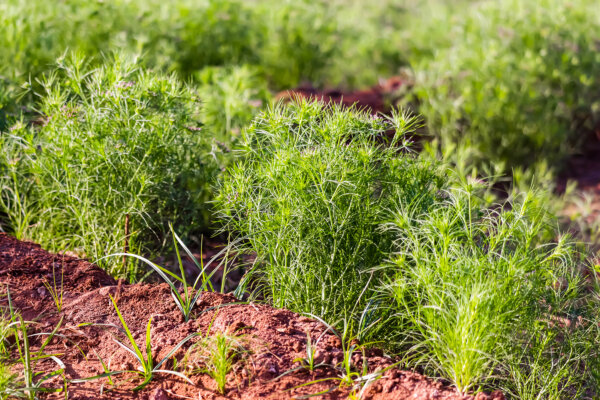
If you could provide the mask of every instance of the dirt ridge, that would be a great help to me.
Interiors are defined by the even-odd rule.
[[[99,356],[114,370],[135,368],[133,357],[113,341],[119,330],[101,324],[121,325],[110,301],[109,294],[115,297],[121,311],[138,344],[143,344],[147,321],[152,316],[151,340],[154,359],[159,360],[184,338],[193,332],[224,332],[239,338],[247,352],[235,365],[228,377],[225,396],[218,395],[214,381],[206,374],[190,374],[193,386],[179,378],[158,374],[144,390],[135,393],[131,390],[140,380],[134,380],[108,392],[106,379],[68,385],[69,399],[147,399],[158,400],[188,398],[197,399],[290,399],[334,388],[330,392],[314,398],[331,399],[344,399],[349,397],[352,388],[338,386],[334,380],[295,388],[299,385],[319,379],[336,377],[339,373],[331,367],[318,369],[314,374],[299,370],[276,379],[280,375],[298,366],[294,360],[305,355],[307,331],[313,340],[323,334],[325,327],[319,322],[283,309],[275,309],[267,305],[239,303],[231,295],[204,292],[196,308],[196,317],[186,323],[176,307],[166,284],[119,284],[96,266],[74,257],[47,253],[37,244],[19,241],[5,234],[0,234],[0,293],[5,294],[8,286],[15,305],[25,319],[38,321],[30,327],[31,333],[51,330],[63,318],[60,332],[66,339],[54,339],[47,352],[57,353],[66,366],[66,379],[90,377],[102,372]],[[499,400],[504,398],[501,393],[465,395],[442,383],[413,372],[392,368],[384,373],[382,378],[367,386],[362,395],[362,399],[380,399]],[[317,361],[334,364],[342,359],[341,340],[327,331],[317,346]],[[53,267],[56,274],[64,267],[64,303],[62,312],[58,314],[44,283],[44,279],[52,282]],[[375,348],[367,352],[369,371],[382,370],[392,365],[394,361]],[[56,368],[49,360],[38,364],[41,369]],[[185,347],[174,354],[180,363],[185,354]],[[47,384],[58,388],[61,384],[60,378],[55,378]],[[63,393],[47,394],[46,398],[65,398]],[[116,376],[117,381],[124,381],[125,376]],[[3,296],[0,305],[7,306]],[[33,346],[40,345],[33,339]]]

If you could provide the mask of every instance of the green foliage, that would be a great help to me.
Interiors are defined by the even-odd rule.
[[[63,335],[57,334],[62,325],[63,319],[61,318],[51,332],[42,332],[32,333],[28,328],[36,322],[26,321],[13,306],[9,290],[7,285],[6,296],[8,303],[8,308],[0,308],[0,399],[26,398],[31,400],[38,399],[40,393],[62,392],[62,388],[44,386],[45,382],[60,375],[65,383],[64,375],[65,365],[56,355],[48,354],[44,351],[52,340]],[[59,368],[53,369],[47,366],[40,372],[39,363],[51,359]],[[37,338],[42,338],[41,343],[36,349],[32,348],[31,341]]]
[[[513,344],[522,351],[536,332],[532,327],[553,315],[563,317],[562,299],[556,296],[552,284],[567,276],[574,265],[573,249],[564,236],[555,244],[542,241],[548,227],[547,216],[530,192],[521,200],[490,209],[483,208],[472,184],[447,191],[447,199],[438,202],[424,214],[399,211],[388,228],[396,232],[397,254],[392,265],[396,273],[388,287],[397,304],[398,326],[402,328],[399,341],[414,354],[413,363],[424,367],[451,380],[461,392],[470,390],[489,380],[499,364],[507,363],[512,355],[506,352]],[[570,288],[577,282],[568,282]]]
[[[196,74],[195,79],[202,105],[201,115],[202,121],[207,129],[212,132],[221,140],[227,140],[238,137],[242,128],[249,124],[252,119],[268,102],[270,98],[266,83],[260,76],[255,69],[248,66],[238,67],[207,67]]]
[[[582,345],[581,339],[591,342],[590,338],[576,337],[578,332],[580,337],[583,329],[577,329],[576,335],[565,327],[555,327],[550,328],[546,327],[535,328],[530,330],[533,334],[523,348],[515,349],[514,358],[509,360],[506,368],[502,370],[504,383],[501,388],[508,397],[523,400],[580,398],[584,393],[585,384],[589,389],[596,390],[586,370],[582,369],[583,362],[595,362],[596,355],[591,352]]]
[[[8,358],[10,354],[9,349],[9,336],[11,336],[11,322],[10,316],[4,309],[0,308],[0,361],[3,361]]]
[[[301,0],[296,2],[284,1],[280,7],[272,7],[272,3],[263,5],[262,12],[266,18],[265,29],[265,44],[262,53],[265,70],[275,87],[287,88],[290,83],[298,84],[303,80],[316,83],[322,83],[323,72],[330,62],[331,58],[337,56],[336,47],[340,38],[336,33],[341,33],[337,29],[332,8],[324,0],[312,1]],[[288,60],[295,60],[291,64]]]
[[[384,119],[352,110],[343,110],[318,103],[303,102],[286,107],[277,106],[258,116],[243,134],[241,146],[242,161],[230,168],[221,182],[216,203],[226,229],[247,237],[245,249],[256,252],[259,259],[257,279],[262,282],[263,294],[277,306],[318,315],[333,324],[342,316],[352,322],[352,329],[361,330],[360,324],[368,320],[360,317],[370,306],[369,300],[373,298],[379,274],[375,269],[388,255],[392,247],[392,235],[380,230],[380,225],[388,220],[392,209],[415,204],[424,209],[433,201],[440,179],[432,165],[418,160],[410,151],[405,135],[413,130],[418,121],[403,114]]]
[[[378,31],[384,18],[388,24],[403,13],[401,9],[381,6],[365,8],[355,4],[350,9],[345,2],[270,0],[251,2],[239,0],[178,0],[166,3],[159,0],[106,2],[98,1],[70,0],[58,2],[7,0],[0,5],[0,77],[8,79],[13,87],[17,87],[31,76],[35,82],[59,56],[69,50],[81,53],[101,64],[101,55],[119,52],[131,55],[143,54],[143,66],[178,72],[184,79],[209,66],[231,66],[247,64],[256,68],[277,89],[293,87],[304,81],[323,84],[327,81],[361,84],[375,83],[374,70],[389,75],[401,51],[392,41],[382,41],[386,33]],[[352,68],[345,67],[344,60],[352,59]]]
[[[234,337],[221,333],[217,333],[211,336],[207,336],[200,344],[203,348],[205,354],[202,359],[205,367],[201,370],[206,371],[215,381],[219,393],[224,394],[227,381],[227,375],[231,370],[237,358],[244,350],[240,342]]]
[[[4,400],[13,397],[23,397],[26,395],[19,390],[23,385],[19,381],[18,376],[12,369],[14,360],[11,360],[11,350],[12,352],[11,340],[15,332],[17,325],[18,315],[12,309],[12,305],[9,297],[8,286],[6,296],[9,302],[9,308],[0,307],[0,399]],[[4,298],[3,294],[1,297]]]
[[[16,98],[15,87],[8,80],[4,79],[0,76],[0,132],[4,131],[9,128],[10,119],[11,115],[15,115],[16,113],[15,107],[16,103]]]
[[[31,126],[20,121],[0,137],[3,152],[0,156],[0,184],[3,188],[0,205],[17,237],[32,239],[51,249],[58,250],[70,249],[93,259],[124,250],[147,252],[160,247],[168,231],[168,222],[172,222],[183,235],[207,228],[208,209],[204,202],[210,197],[210,183],[219,169],[209,134],[197,131],[199,102],[192,91],[173,77],[152,73],[139,68],[135,62],[117,57],[102,67],[95,69],[88,68],[82,58],[59,62],[58,69],[41,80],[42,89],[40,104],[41,121]],[[137,272],[132,266],[113,265],[110,270],[115,275],[134,278]]]
[[[367,8],[363,0],[329,0],[328,4],[335,7],[334,11],[330,12],[329,17],[336,20],[338,33],[333,34],[336,40],[335,49],[324,71],[325,77],[320,79],[325,86],[338,86],[359,88],[376,84],[379,79],[400,74],[409,65],[406,56],[405,42],[400,42],[395,35],[405,31],[410,21],[415,20],[415,11],[422,7],[411,4],[409,0],[380,0],[369,3]],[[430,18],[429,12],[425,18]],[[417,0],[421,3],[425,0]]]
[[[51,284],[46,280],[43,281],[43,283],[46,288],[51,296],[56,307],[58,314],[62,311],[63,304],[64,284],[64,267],[61,266],[60,287],[57,283],[57,281],[55,265],[53,263],[53,279]]]
[[[207,66],[236,65],[246,63],[256,63],[260,61],[257,52],[261,45],[262,39],[263,22],[258,20],[258,16],[254,9],[253,5],[235,0],[218,1],[214,0],[200,2],[185,0],[165,8],[163,16],[154,16],[161,19],[162,25],[157,34],[159,40],[174,43],[172,47],[165,43],[167,50],[175,62],[174,68],[186,76]]]
[[[583,298],[577,271],[578,254],[565,235],[554,242],[551,215],[546,212],[545,197],[516,191],[505,204],[490,204],[491,183],[450,173],[442,175],[437,165],[414,156],[403,138],[415,127],[415,120],[401,115],[382,119],[317,103],[302,102],[286,108],[276,107],[258,116],[244,134],[240,162],[224,175],[216,202],[226,228],[247,237],[246,250],[257,253],[256,279],[263,294],[277,306],[313,314],[334,325],[344,321],[344,333],[363,342],[374,339],[405,355],[405,361],[451,381],[462,392],[501,385],[525,397],[527,389],[554,394],[578,392],[585,379],[564,372],[576,370],[584,378],[591,353],[582,344],[582,330],[566,336],[557,322],[580,311]],[[566,339],[564,345],[550,339],[559,337]]]
[[[44,351],[54,338],[59,336],[58,333],[63,321],[62,317],[51,332],[45,332],[30,334],[27,327],[35,322],[25,320],[13,306],[9,290],[7,285],[8,311],[10,315],[10,323],[5,326],[5,332],[14,335],[14,345],[18,359],[9,361],[22,365],[22,374],[9,375],[6,371],[0,371],[6,375],[0,377],[3,381],[0,395],[5,396],[34,400],[38,398],[38,393],[62,392],[62,388],[44,388],[43,383],[57,376],[62,376],[64,382],[65,365],[56,355],[46,354]],[[36,371],[39,361],[49,359],[58,365],[59,369],[48,371],[46,367],[45,371]],[[32,337],[46,337],[36,351],[31,347],[30,342]]]
[[[462,142],[472,146],[477,155],[475,163],[501,163],[506,173],[519,166],[531,166],[535,160],[544,160],[556,169],[557,164],[573,151],[600,120],[600,82],[596,73],[600,65],[597,37],[600,22],[596,16],[597,2],[588,0],[565,1],[559,0],[527,1],[481,1],[468,7],[442,7],[428,20],[419,17],[418,23],[410,24],[401,36],[412,46],[409,58],[416,74],[415,97],[432,133],[442,139],[443,145]]]
[[[566,237],[558,237],[539,197],[524,190],[533,178],[547,188],[560,164],[600,122],[600,95],[597,3],[591,0],[492,1],[386,0],[365,6],[362,0],[279,1],[203,0],[94,2],[75,0],[55,2],[8,0],[0,4],[0,229],[38,242],[52,250],[72,250],[91,259],[132,252],[149,255],[166,247],[169,221],[184,238],[175,244],[180,268],[178,276],[140,256],[117,263],[101,262],[114,275],[135,279],[138,261],[146,262],[168,282],[186,321],[201,293],[186,283],[177,244],[209,226],[214,180],[231,161],[229,152],[239,145],[241,157],[218,185],[216,204],[224,229],[237,234],[241,249],[258,255],[236,294],[250,286],[277,306],[317,315],[363,344],[342,340],[345,355],[335,379],[356,389],[377,376],[358,372],[351,356],[369,340],[383,340],[390,350],[404,353],[406,362],[452,382],[461,391],[502,388],[507,395],[518,399],[575,398],[583,393],[598,393],[600,373],[597,344],[600,339],[597,269],[591,269],[592,287],[585,287],[577,269],[579,256]],[[417,158],[406,138],[419,124],[407,114],[378,119],[361,112],[305,102],[259,111],[270,100],[268,89],[285,89],[308,81],[318,86],[374,84],[378,77],[397,74],[405,59],[410,60],[415,87],[406,103],[419,107],[435,140],[424,144],[425,154]],[[53,373],[35,373],[36,353],[30,353],[26,322],[0,318],[0,360],[6,360],[11,349],[7,337],[15,333],[15,350],[24,366],[24,384],[0,364],[0,393],[31,397]],[[237,351],[234,338],[220,334],[202,339],[202,363],[222,394]],[[138,347],[114,303],[130,344],[119,343],[138,359],[145,385],[158,370],[152,356],[148,321],[145,351]],[[516,189],[505,204],[493,204],[499,175],[511,172]],[[580,229],[594,241],[599,234],[586,198],[579,205]],[[298,369],[315,369],[315,344],[309,335],[306,357]],[[47,285],[59,310],[62,292],[56,279]],[[452,163],[456,176],[440,172],[438,157]],[[86,56],[65,61],[67,49]],[[201,264],[202,289],[211,285]],[[104,379],[127,371],[109,371],[105,365]],[[468,177],[490,176],[486,183]],[[188,86],[167,72],[189,80]]]
[[[5,364],[0,364],[0,399],[4,400],[10,397],[19,397],[21,393],[16,390],[17,386],[17,378],[15,374],[10,370],[10,366]]]
[[[307,337],[306,346],[306,357],[302,357],[294,359],[294,362],[298,362],[302,365],[294,370],[302,369],[306,369],[312,374],[316,368],[323,366],[323,364],[315,364],[315,357],[317,349],[318,344],[323,335],[319,336],[319,338],[313,343],[309,331],[306,332]]]
[[[220,270],[221,264],[212,268],[212,272],[207,273],[209,266],[220,256],[229,250],[229,246],[218,252],[205,266],[202,258],[198,261],[196,258],[170,226],[177,258],[179,270],[179,275],[178,275],[139,255],[124,253],[113,254],[105,257],[119,256],[132,257],[144,263],[157,273],[170,288],[173,299],[177,307],[181,312],[184,318],[185,322],[189,321],[193,309],[197,302],[201,297],[203,292],[209,290],[214,292],[213,286],[210,280],[215,273]],[[181,245],[187,256],[191,259],[198,270],[198,275],[193,284],[188,284],[179,248]],[[183,294],[180,293],[177,285],[183,285]],[[224,281],[227,273],[225,267],[222,279]],[[224,293],[224,282],[221,289],[221,293]]]
[[[316,367],[328,366],[337,371],[336,376],[323,378],[301,384],[288,390],[323,382],[337,382],[337,385],[324,390],[320,392],[311,394],[310,397],[327,393],[337,388],[352,387],[348,399],[359,399],[363,397],[364,392],[371,383],[381,378],[386,371],[397,366],[399,363],[393,364],[383,369],[378,369],[372,373],[368,373],[368,360],[364,349],[372,343],[365,343],[359,344],[356,336],[349,336],[352,334],[349,330],[350,326],[344,320],[344,328],[341,334],[335,330],[336,329],[318,317],[315,317],[328,328],[321,335],[315,344],[329,331],[336,335],[340,340],[342,347],[342,360],[335,364],[329,364],[321,363],[314,366],[314,348],[308,333],[307,352],[307,358],[295,359],[301,361],[301,366],[288,371],[280,375],[277,379],[296,371],[300,369],[307,369],[312,373]],[[356,361],[357,356],[362,356],[360,369]]]

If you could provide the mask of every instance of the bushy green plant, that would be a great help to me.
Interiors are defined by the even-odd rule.
[[[263,5],[262,12],[267,20],[265,27],[265,45],[261,52],[265,71],[276,87],[286,88],[291,84],[296,85],[304,81],[322,83],[323,74],[326,68],[337,55],[336,47],[340,38],[332,7],[327,6],[327,2],[320,0],[315,2],[303,0],[295,2],[282,2],[280,7],[273,7],[269,4]]]
[[[259,61],[257,51],[262,45],[263,32],[265,21],[259,20],[253,4],[236,0],[217,1],[213,0],[198,2],[185,0],[180,2],[176,7],[166,11],[163,23],[172,28],[170,31],[160,29],[165,38],[175,39],[171,51],[175,61],[175,68],[187,76],[208,66],[234,65],[248,63],[255,63]]]
[[[584,298],[578,268],[578,254],[566,235],[557,237],[544,202],[547,196],[516,191],[505,204],[490,203],[491,182],[454,173],[443,174],[431,157],[415,158],[405,140],[416,120],[398,114],[387,120],[317,103],[300,102],[287,108],[276,107],[258,116],[243,135],[241,161],[226,173],[220,187],[216,205],[227,228],[247,237],[246,250],[257,253],[256,280],[262,284],[262,294],[277,306],[313,314],[336,326],[344,322],[344,332],[362,341],[383,341],[391,350],[403,353],[405,361],[451,381],[461,392],[502,387],[519,397],[536,390],[553,396],[579,392],[587,376],[586,367],[592,353],[584,348],[583,331],[579,328],[568,334],[560,323],[581,312]],[[582,378],[564,372],[576,370]]]
[[[245,249],[255,252],[259,258],[257,278],[263,283],[264,295],[277,306],[318,315],[330,323],[338,322],[338,318],[347,318],[353,330],[359,330],[359,323],[370,320],[361,316],[365,311],[372,310],[370,301],[374,296],[379,274],[375,269],[388,255],[392,248],[392,235],[379,229],[381,224],[388,221],[391,211],[398,207],[420,207],[424,209],[432,202],[441,179],[432,165],[419,160],[412,154],[405,135],[413,130],[417,123],[416,118],[398,114],[389,119],[370,116],[366,113],[327,106],[321,103],[303,101],[288,107],[276,106],[257,117],[243,135],[241,142],[241,161],[227,172],[220,185],[216,205],[225,228],[247,238]]]
[[[565,311],[555,295],[553,286],[558,279],[564,279],[574,267],[573,250],[564,236],[556,243],[544,243],[543,238],[548,228],[546,213],[540,209],[533,194],[500,208],[485,209],[477,198],[473,183],[448,191],[446,200],[439,201],[424,214],[411,215],[403,211],[397,213],[394,222],[387,226],[396,232],[398,252],[394,259],[393,267],[397,273],[390,283],[390,292],[397,304],[398,323],[401,328],[401,340],[414,354],[413,362],[449,379],[463,392],[489,380],[495,372],[497,365],[508,361],[505,350],[517,342],[516,348],[527,348],[526,343],[534,334],[533,326]],[[567,285],[578,285],[570,280]]]
[[[600,81],[595,73],[600,65],[596,32],[600,27],[596,14],[597,2],[588,0],[565,1],[559,0],[527,1],[481,1],[468,7],[428,7],[444,10],[443,14],[433,13],[432,18],[417,18],[400,36],[409,48],[407,53],[416,74],[415,93],[431,133],[442,139],[442,145],[464,141],[476,151],[476,164],[503,163],[504,171],[509,174],[515,167],[529,167],[542,159],[554,168],[582,142],[599,121],[600,101]]]
[[[18,0],[7,0],[0,3],[0,46],[3,50],[0,54],[0,76],[14,87],[18,87],[28,80],[35,85],[38,78],[52,70],[55,60],[68,50],[79,52],[91,58],[95,57],[96,62],[102,62],[101,54],[108,54],[113,51],[126,50],[131,53],[138,52],[143,49],[143,27],[145,19],[138,18],[143,14],[145,8],[141,2],[124,2],[114,3],[90,2],[79,0],[70,0],[53,4],[42,1],[34,1],[22,2]]]
[[[335,9],[328,14],[330,18],[335,19],[338,33],[334,37],[344,39],[335,43],[336,52],[330,57],[321,79],[327,86],[339,86],[347,88],[361,88],[374,85],[381,79],[401,74],[408,65],[405,46],[399,44],[395,36],[406,29],[408,22],[415,19],[415,11],[421,8],[405,0],[380,0],[376,2],[370,2],[366,8],[363,0],[331,0],[327,2]],[[369,64],[364,65],[367,59]],[[419,0],[419,4],[425,0]]]
[[[200,102],[192,91],[175,78],[140,69],[134,60],[116,57],[100,68],[88,68],[83,59],[61,60],[56,71],[45,77],[41,84],[44,90],[40,94],[39,111],[43,117],[37,125],[18,123],[0,137],[3,152],[0,156],[2,195],[0,203],[12,229],[19,238],[30,238],[53,250],[73,250],[94,260],[111,253],[133,251],[145,253],[161,246],[168,233],[168,221],[183,235],[206,228],[208,219],[206,201],[209,197],[211,181],[219,170],[218,149],[213,148],[210,133],[199,130],[200,123],[197,118]],[[133,277],[136,271],[121,265],[113,265],[111,270],[115,275]]]
[[[582,337],[586,330],[579,327],[574,335],[571,329],[564,326],[559,327],[537,326],[530,330],[531,335],[527,343],[517,343],[522,347],[513,349],[514,353],[501,371],[503,383],[501,387],[508,398],[528,400],[547,399],[555,400],[585,398],[586,388],[591,393],[597,393],[597,388],[586,369],[591,361],[596,362],[596,352],[591,350],[585,343],[591,344],[594,337]]]

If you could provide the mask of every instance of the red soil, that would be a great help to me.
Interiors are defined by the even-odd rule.
[[[573,180],[577,182],[578,189],[592,191],[600,196],[600,126],[595,136],[590,136],[583,147],[582,153],[571,158],[568,162],[564,172],[559,181],[559,189],[564,189],[567,180]]]
[[[139,345],[143,344],[147,320],[152,316],[152,350],[155,360],[160,360],[182,339],[194,332],[206,332],[212,322],[211,333],[226,332],[239,337],[248,353],[237,361],[228,378],[225,396],[218,395],[214,381],[207,374],[189,374],[194,386],[174,376],[157,374],[146,388],[136,393],[130,390],[141,382],[138,378],[125,382],[134,375],[114,377],[121,386],[109,391],[106,379],[68,385],[69,399],[150,399],[157,400],[187,398],[196,399],[286,399],[319,392],[335,386],[332,391],[316,398],[331,399],[347,399],[351,388],[337,388],[335,381],[318,383],[300,388],[293,387],[318,379],[337,376],[337,371],[331,367],[319,369],[313,374],[300,370],[276,379],[281,374],[299,365],[293,360],[306,354],[306,332],[316,339],[324,330],[323,324],[291,312],[260,304],[232,304],[216,309],[212,307],[236,302],[232,296],[205,292],[195,310],[197,314],[186,324],[177,309],[165,284],[155,285],[118,283],[92,264],[70,256],[50,254],[33,243],[22,242],[0,233],[0,295],[5,294],[7,285],[14,303],[25,319],[38,321],[29,327],[29,333],[48,332],[55,327],[60,318],[64,318],[59,333],[65,336],[53,340],[46,352],[56,354],[66,364],[66,379],[89,377],[103,372],[97,354],[115,370],[137,368],[133,356],[113,342],[113,335],[120,335],[117,329],[95,325],[80,326],[84,323],[121,325],[109,299],[109,294],[116,298],[121,312]],[[447,385],[415,373],[394,368],[385,372],[381,378],[368,386],[363,394],[362,399],[457,399],[498,400],[505,398],[500,392],[490,395],[479,393],[476,397],[460,394]],[[326,332],[318,346],[317,361],[334,364],[341,360],[341,344],[336,336]],[[43,284],[44,278],[52,282],[53,266],[57,275],[64,269],[64,305],[61,314],[57,312],[50,295]],[[394,362],[380,351],[373,349],[367,352],[369,372],[386,368]],[[57,366],[49,361],[39,362],[38,370],[54,370]],[[62,380],[57,377],[47,382],[46,387],[60,387]],[[188,345],[174,354],[180,362]],[[52,393],[45,398],[65,398],[63,393]],[[40,338],[32,338],[33,349],[40,345]],[[6,298],[1,296],[2,306],[6,306]],[[168,362],[164,369],[172,368],[172,362]]]
[[[576,183],[577,189],[581,194],[581,198],[586,198],[588,203],[583,211],[577,204],[570,204],[563,212],[566,216],[577,219],[582,219],[585,224],[592,226],[600,220],[600,126],[595,135],[589,138],[584,145],[582,153],[571,158],[568,162],[563,174],[559,177],[557,188],[559,193],[564,192],[568,181],[572,181]],[[591,241],[586,232],[577,232],[577,228],[571,227],[574,230],[586,241]],[[600,251],[600,243],[592,243],[593,247]]]
[[[276,100],[288,101],[296,97],[318,100],[329,103],[338,103],[347,107],[355,105],[359,108],[368,110],[373,114],[389,112],[394,99],[408,86],[408,82],[400,77],[392,77],[383,81],[377,85],[369,89],[351,92],[345,92],[333,89],[327,90],[318,90],[309,85],[290,90],[280,92],[275,97]]]

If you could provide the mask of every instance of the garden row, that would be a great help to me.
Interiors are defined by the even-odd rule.
[[[174,303],[167,285],[132,284],[118,283],[97,267],[73,257],[48,253],[35,244],[20,241],[0,233],[0,269],[2,313],[0,319],[0,398],[93,399],[175,399],[180,397],[219,399],[270,399],[295,398],[323,393],[327,399],[367,398],[373,400],[423,398],[435,397],[442,400],[473,400],[472,396],[460,394],[453,388],[413,372],[402,370],[394,360],[380,351],[340,340],[340,334],[316,320],[263,304],[238,302],[230,295],[203,292],[193,311],[193,317],[186,321]],[[481,392],[476,400],[501,400],[502,394],[486,395]],[[61,294],[56,303],[52,301],[54,294]]]
[[[137,281],[149,270],[139,261],[104,256],[124,252],[153,256],[172,250],[170,223],[185,243],[201,242],[200,235],[219,228],[237,254],[248,253],[250,262],[235,294],[270,301],[274,306],[314,315],[361,343],[378,343],[413,367],[448,380],[461,391],[500,389],[513,398],[568,398],[596,394],[600,369],[596,351],[599,332],[597,266],[565,235],[560,235],[547,205],[548,193],[522,189],[535,179],[548,189],[562,162],[597,130],[600,84],[594,72],[600,63],[596,33],[600,24],[589,0],[528,2],[478,2],[471,8],[432,1],[399,9],[385,3],[364,12],[361,23],[344,20],[360,2],[298,3],[179,2],[169,5],[137,2],[97,3],[66,1],[54,7],[41,2],[7,2],[0,5],[0,41],[4,50],[0,95],[0,227],[20,239],[31,239],[54,251],[68,250],[97,263],[116,277]],[[308,80],[321,85],[367,83],[381,73],[403,73],[402,95],[395,105],[420,111],[422,118],[398,111],[385,116],[307,101],[270,105],[270,92]],[[500,203],[494,196],[497,175],[510,172],[521,181]],[[432,137],[418,154],[410,140],[423,127]]]
[[[120,62],[86,73],[75,63],[67,64],[45,85],[46,95],[40,105],[45,119],[35,124],[18,123],[1,139],[8,155],[3,205],[14,226],[24,228],[20,234],[63,240],[63,249],[89,240],[92,259],[123,250],[138,252],[155,237],[167,238],[167,221],[191,231],[201,218],[205,199],[214,195],[213,211],[224,230],[237,237],[230,245],[254,256],[236,293],[241,297],[248,293],[279,306],[318,317],[341,330],[343,339],[383,345],[410,366],[449,380],[460,392],[499,388],[519,399],[545,391],[555,396],[574,395],[594,388],[597,365],[598,322],[595,274],[584,280],[582,257],[564,235],[556,241],[551,218],[534,192],[513,194],[505,204],[489,203],[489,182],[458,174],[435,160],[412,152],[410,136],[419,125],[419,119],[399,112],[386,117],[311,101],[274,106],[259,114],[240,134],[235,161],[220,176],[214,189],[210,185],[221,170],[225,148],[210,141],[193,116],[199,104],[187,87],[172,78],[147,73]],[[130,270],[120,270],[132,279],[143,269],[141,264],[128,263]],[[117,264],[101,261],[116,274],[122,265],[119,257]]]

